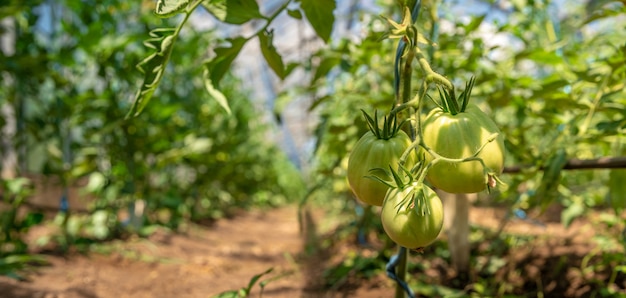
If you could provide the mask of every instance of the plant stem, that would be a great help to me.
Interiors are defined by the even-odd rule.
[[[610,76],[608,74],[603,80],[599,87],[598,86],[598,91],[595,96],[593,104],[591,105],[588,113],[579,131],[578,136],[583,136],[586,132],[591,122],[593,116],[604,94],[604,89],[605,89],[608,82]]]
[[[418,93],[414,99],[411,99],[411,91],[412,64],[415,57],[415,51],[409,49],[405,58],[405,62],[401,74],[400,81],[401,93],[400,97],[402,101],[396,104],[403,105],[409,108],[409,115],[413,114],[419,109],[419,103],[420,99]],[[407,274],[407,269],[408,249],[399,245],[398,252],[398,261],[396,271],[397,280],[404,282]],[[400,282],[396,282],[395,298],[404,298],[406,292]],[[410,124],[410,137],[414,142],[418,134],[419,127]],[[415,149],[409,149],[403,155],[401,159],[403,164],[407,157],[406,154]],[[410,102],[418,106],[418,109],[412,109]],[[421,2],[415,4],[421,6]]]
[[[270,16],[266,18],[267,22],[262,29],[257,32],[261,32],[267,29],[270,25],[276,18],[281,13],[285,10],[286,10],[288,6],[292,1],[293,0],[290,0],[286,1]]]
[[[293,0],[289,0],[285,2],[273,13],[268,17],[266,17],[262,18],[267,21],[266,22],[263,27],[262,27],[253,34],[247,37],[246,41],[250,40],[267,30],[272,23],[288,6],[292,1]]]
[[[450,80],[440,74],[433,71],[429,63],[424,55],[418,46],[414,46],[413,50],[416,58],[420,66],[425,74],[425,80],[430,83],[431,82],[442,85],[450,92],[452,98],[456,98],[455,96],[454,87]]]
[[[181,31],[183,26],[188,20],[192,13],[192,12],[204,1],[200,0],[194,3],[190,6],[185,11],[183,19],[176,29],[173,35],[173,40],[176,40]]]
[[[411,86],[412,66],[412,62],[415,55],[415,51],[407,51],[406,61],[402,73],[402,78],[401,82],[402,88],[402,103],[406,103],[409,102],[411,95]]]
[[[406,277],[407,269],[408,250],[404,247],[399,247],[398,252],[398,263],[396,272],[398,280],[404,281]],[[405,289],[397,282],[395,293],[395,298],[405,298]]]

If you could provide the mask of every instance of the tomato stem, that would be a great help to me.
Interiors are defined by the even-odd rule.
[[[435,160],[441,160],[446,162],[455,163],[465,162],[478,160],[483,163],[482,159],[478,157],[480,153],[488,144],[496,140],[498,133],[493,133],[495,134],[490,135],[487,141],[481,145],[481,147],[470,156],[463,158],[449,158],[442,156],[437,153],[431,148],[424,144],[420,144],[427,152],[431,154],[434,158],[432,162],[435,162]]]
[[[416,181],[421,182],[425,177],[429,169],[437,163],[442,161],[452,163],[460,163],[474,161],[478,161],[482,166],[486,177],[485,184],[489,185],[489,175],[492,175],[496,182],[503,182],[497,178],[494,171],[488,167],[485,163],[482,158],[478,157],[478,156],[487,145],[492,142],[496,140],[499,134],[498,133],[494,133],[490,135],[486,142],[481,145],[481,147],[468,157],[460,158],[448,158],[440,155],[433,150],[423,142],[419,141],[419,146],[421,146],[427,153],[432,155],[433,159],[426,165],[416,180]],[[421,130],[420,132],[420,139],[421,141]]]
[[[414,58],[414,52],[408,50],[402,74],[401,84],[402,86],[402,103],[405,103],[409,101],[411,96],[411,86],[412,66],[412,62]]]
[[[429,63],[419,47],[414,45],[413,51],[418,62],[422,70],[425,74],[425,81],[429,83],[435,83],[443,86],[449,91],[453,98],[455,98],[455,94],[454,87],[450,80],[444,76],[432,70],[432,69]]]
[[[396,113],[407,108],[411,108],[413,104],[411,98],[411,88],[412,66],[412,62],[414,58],[414,54],[413,51],[407,51],[406,56],[404,59],[404,66],[399,80],[401,88],[400,93],[399,99],[400,101],[396,103],[396,108],[392,109],[392,115]],[[416,131],[414,127],[410,126],[409,131],[409,135],[413,140],[416,135]],[[413,113],[410,112],[409,115]],[[419,101],[419,98],[416,100]],[[398,108],[398,110],[395,109]]]
[[[400,165],[404,165],[406,161],[411,153],[413,151],[419,147],[421,143],[420,140],[421,139],[418,134],[418,137],[414,139],[410,146],[406,149],[402,155],[399,160]]]
[[[394,115],[397,114],[402,111],[409,108],[417,108],[419,101],[419,97],[416,93],[416,96],[412,99],[404,103],[400,104],[395,107],[390,111],[390,115]]]

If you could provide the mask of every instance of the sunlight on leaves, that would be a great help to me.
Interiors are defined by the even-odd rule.
[[[226,111],[230,116],[231,112],[227,99],[224,94],[215,88],[211,79],[210,73],[208,69],[206,67],[203,73],[203,79],[205,87],[210,96],[212,96],[225,111]]]
[[[258,3],[254,0],[205,0],[202,4],[211,14],[221,21],[226,23],[239,25],[247,22],[253,19],[264,19],[265,17],[260,13]]]
[[[150,32],[151,38],[145,41],[143,45],[156,51],[139,63],[137,67],[144,75],[143,83],[135,96],[134,102],[129,112],[126,117],[131,117],[138,116],[147,105],[163,76],[163,74],[173,47],[175,39],[174,35],[176,30],[175,28],[158,28]]]
[[[155,14],[160,17],[170,17],[174,15],[183,11],[191,0],[158,0],[156,4]]]

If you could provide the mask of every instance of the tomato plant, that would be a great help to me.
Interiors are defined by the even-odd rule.
[[[473,80],[462,94],[463,103],[461,107],[455,106],[456,102],[445,91],[442,95],[444,104],[432,110],[427,116],[423,124],[423,133],[424,143],[440,156],[450,159],[464,159],[473,157],[477,159],[461,162],[453,162],[446,160],[442,160],[433,164],[426,177],[433,186],[451,193],[475,193],[484,190],[489,182],[489,175],[498,175],[503,171],[504,161],[504,139],[494,121],[475,105],[468,103]],[[436,158],[431,154],[426,154],[426,161],[429,162]]]
[[[392,189],[388,192],[384,201],[381,213],[381,219],[383,227],[388,236],[395,242],[400,245],[408,248],[415,249],[426,247],[436,240],[443,226],[443,209],[441,200],[433,190],[422,183],[414,182],[409,185]]]
[[[377,169],[388,169],[390,166],[395,167],[399,162],[401,156],[410,145],[411,141],[407,134],[400,129],[395,117],[385,118],[382,130],[377,123],[377,115],[374,120],[364,112],[370,130],[362,136],[356,144],[349,157],[347,173],[348,180],[350,187],[359,200],[367,204],[378,206],[382,205],[386,193],[389,187],[376,179],[372,179],[372,175],[376,175]],[[406,165],[411,166],[415,164],[415,154],[408,154]]]
[[[583,204],[592,207],[606,197],[613,203],[625,202],[618,171],[566,171],[552,179],[542,179],[564,169],[554,166],[550,157],[558,153],[560,163],[575,159],[590,159],[608,154],[614,135],[624,131],[624,51],[623,34],[614,30],[615,19],[623,16],[624,8],[611,0],[591,5],[566,3],[572,10],[567,18],[553,14],[559,6],[552,1],[521,1],[513,3],[504,18],[485,2],[485,12],[464,20],[452,20],[455,30],[444,30],[438,17],[463,11],[461,7],[430,0],[421,14],[422,23],[418,30],[412,27],[415,20],[404,19],[398,23],[391,23],[387,37],[399,39],[394,70],[395,111],[412,118],[424,120],[430,109],[423,99],[436,94],[431,87],[435,85],[453,94],[455,90],[454,82],[473,75],[478,78],[472,105],[452,104],[436,116],[455,122],[448,125],[461,129],[479,127],[436,149],[428,140],[428,123],[412,123],[424,137],[414,141],[432,149],[433,155],[425,154],[432,166],[428,168],[431,182],[439,167],[448,167],[457,170],[468,168],[477,172],[478,182],[473,182],[457,174],[439,175],[449,183],[474,184],[482,191],[490,181],[488,175],[501,173],[503,158],[498,158],[494,164],[489,164],[491,158],[502,156],[505,135],[507,168],[506,182],[511,186],[477,197],[480,203],[497,201],[511,211],[531,210],[544,202],[576,207],[581,215]],[[318,70],[329,74],[327,61],[333,61],[343,76],[316,76],[333,88],[321,94],[318,106],[329,115],[355,115],[346,111],[372,104],[372,97],[354,95],[357,88],[367,89],[385,81],[377,77],[392,70],[371,71],[371,62],[359,65],[348,59],[360,53],[343,44],[331,55],[323,55]],[[457,196],[465,202],[457,205],[455,220],[448,229],[457,239],[450,238],[447,247],[457,272],[471,272],[467,242],[470,229],[467,217],[472,206],[467,196]],[[319,127],[335,137],[325,139],[325,148],[338,148],[342,150],[318,151],[317,158],[328,158],[327,152],[345,152],[350,145],[345,139],[359,139],[353,126],[338,131],[326,121]],[[488,292],[503,289],[499,280],[477,295],[488,296]],[[485,126],[481,120],[463,124],[462,119],[473,118],[485,119],[487,115],[495,120]],[[379,49],[363,41],[356,49]],[[396,273],[401,273],[406,262],[399,260]],[[485,258],[497,261],[498,256],[487,254]],[[352,214],[353,201],[347,200],[348,209]],[[382,92],[369,92],[380,98],[391,98],[381,96]],[[339,161],[329,164],[343,167],[345,163]],[[417,80],[410,73],[421,71]],[[446,152],[454,150],[461,151],[454,156]],[[411,84],[423,80],[422,84],[411,88]],[[437,135],[434,139],[438,141],[448,138]],[[546,180],[551,187],[544,191]],[[489,131],[495,121],[497,129]],[[332,175],[344,173],[336,169]],[[458,261],[466,256],[468,262]],[[432,296],[432,291],[422,295]]]

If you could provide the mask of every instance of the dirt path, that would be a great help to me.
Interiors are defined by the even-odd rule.
[[[0,297],[84,298],[89,297],[210,297],[223,291],[239,289],[247,285],[253,276],[272,268],[272,272],[263,279],[280,276],[265,287],[263,297],[299,297],[304,286],[304,279],[295,260],[299,257],[303,244],[298,225],[296,208],[290,207],[265,212],[257,211],[247,213],[230,220],[220,220],[211,228],[198,227],[190,229],[188,235],[177,235],[156,232],[150,239],[135,239],[107,244],[104,250],[112,250],[110,254],[75,255],[67,258],[53,256],[49,258],[51,266],[41,268],[38,275],[33,275],[31,282],[22,282],[0,277]],[[256,286],[253,293],[258,293],[260,288]]]
[[[252,277],[273,267],[272,272],[262,277],[260,281],[271,280],[265,287],[262,297],[389,297],[395,285],[381,273],[367,281],[355,280],[349,288],[324,290],[323,271],[356,250],[352,243],[342,242],[333,250],[318,250],[319,246],[324,240],[323,231],[334,231],[332,219],[319,214],[302,214],[305,226],[301,233],[296,207],[291,206],[273,210],[245,212],[232,219],[220,220],[210,227],[191,226],[184,235],[158,231],[148,238],[134,238],[95,245],[94,250],[100,252],[87,255],[49,256],[50,266],[42,267],[27,283],[0,276],[0,298],[74,298],[211,297],[224,291],[241,289],[247,285]],[[501,256],[507,265],[494,272],[492,278],[525,290],[536,291],[537,284],[543,285],[546,293],[564,293],[569,297],[582,297],[589,291],[589,280],[608,280],[609,269],[605,268],[588,277],[577,274],[584,258],[593,256],[591,263],[602,258],[590,254],[595,247],[590,240],[600,226],[587,220],[575,222],[567,229],[555,220],[545,220],[543,225],[517,220],[510,221],[503,231],[510,233],[528,235],[530,242]],[[503,210],[473,207],[470,213],[470,221],[474,224],[496,230],[505,214]],[[436,284],[451,285],[453,277],[447,275],[448,264],[436,257],[413,254],[413,262],[431,262],[431,266],[444,266],[432,278]],[[486,260],[480,255],[491,244],[486,240],[474,244],[476,259]],[[619,275],[615,284],[626,289],[626,276]],[[260,287],[254,286],[251,297],[259,297]],[[567,279],[560,278],[566,274]]]

